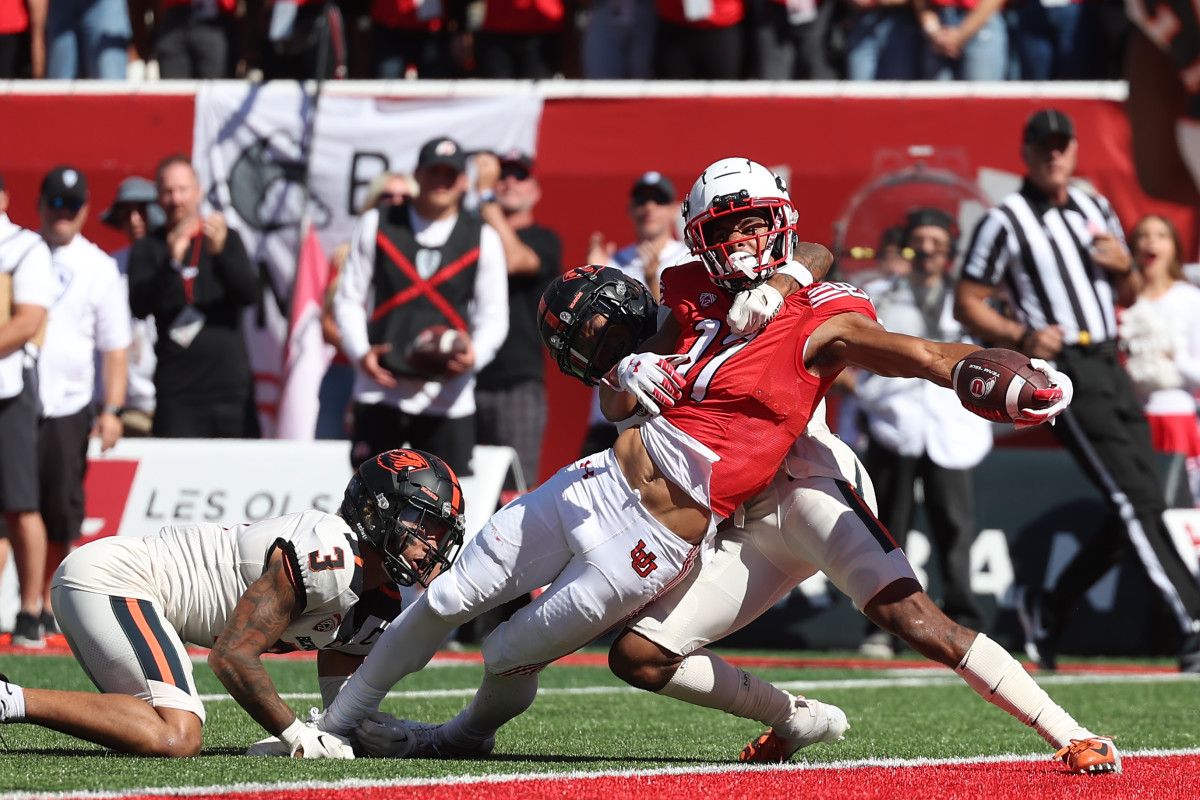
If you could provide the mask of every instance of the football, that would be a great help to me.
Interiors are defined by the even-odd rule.
[[[1046,375],[1034,368],[1026,355],[1009,349],[991,348],[977,351],[964,358],[955,366],[952,376],[953,387],[964,407],[983,418],[998,422],[1011,422],[1017,417],[1019,409],[1040,408],[1046,404],[1036,400],[1034,395],[1037,390],[1051,387]]]
[[[448,377],[447,366],[453,358],[467,350],[467,340],[465,335],[459,331],[446,325],[436,325],[421,330],[405,351],[405,358],[412,371],[436,381]]]

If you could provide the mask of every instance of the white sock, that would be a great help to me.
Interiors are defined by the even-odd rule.
[[[439,734],[448,742],[464,746],[482,742],[492,735],[504,724],[527,710],[534,700],[538,689],[539,673],[498,676],[486,671],[480,687],[469,705],[452,720],[441,727]]]
[[[721,710],[739,717],[756,720],[772,728],[785,728],[795,709],[793,696],[756,676],[732,665],[707,649],[699,649],[684,659],[666,686],[657,693],[699,706]]]
[[[25,699],[22,687],[6,681],[0,681],[0,723],[10,723],[23,722],[25,718]]]
[[[1049,743],[1056,748],[1067,746],[1071,739],[1090,739],[1094,734],[1081,726],[1045,692],[1010,654],[981,632],[955,669],[971,687],[986,700],[1007,712],[1023,723],[1032,727]]]

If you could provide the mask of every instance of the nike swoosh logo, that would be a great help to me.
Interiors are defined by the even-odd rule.
[[[1098,747],[1092,747],[1093,751],[1103,756],[1109,756],[1109,748],[1107,744],[1102,744]]]

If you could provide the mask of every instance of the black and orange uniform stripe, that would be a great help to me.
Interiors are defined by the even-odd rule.
[[[150,601],[123,597],[110,597],[111,607],[120,627],[133,649],[141,669],[148,679],[171,685],[190,693],[190,681],[175,646],[153,605]]]

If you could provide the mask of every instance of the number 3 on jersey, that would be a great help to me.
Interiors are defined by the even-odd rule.
[[[308,554],[308,565],[311,572],[315,572],[332,569],[342,569],[345,565],[344,551],[340,548],[334,547],[332,555],[321,555],[319,551],[314,551]]]
[[[714,345],[723,348],[704,364],[692,385],[689,398],[695,402],[703,402],[717,370],[727,361],[738,353],[757,336],[758,332],[743,336],[728,334],[716,345],[717,339],[722,327],[722,321],[713,319],[698,320],[695,327],[698,336],[687,353],[691,358],[690,362],[677,370],[682,375],[686,376],[692,367],[700,363],[704,353]]]

